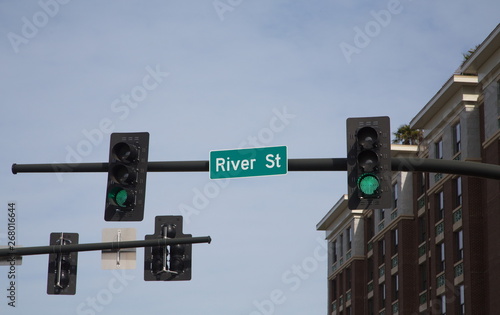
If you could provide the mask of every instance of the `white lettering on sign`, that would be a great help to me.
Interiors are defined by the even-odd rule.
[[[275,167],[275,166],[279,168],[281,167],[280,163],[281,157],[277,153],[275,159],[273,154],[269,154],[267,155],[266,156],[266,161],[270,163],[265,165],[267,168],[271,168]],[[274,157],[274,161],[273,159]]]
[[[227,160],[223,158],[216,158],[216,172],[223,171],[223,172],[228,171],[237,170],[241,167],[242,170],[254,169],[254,161],[255,163],[256,159],[254,159],[232,160],[228,157]]]

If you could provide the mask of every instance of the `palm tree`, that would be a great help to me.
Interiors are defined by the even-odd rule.
[[[393,143],[398,143],[406,145],[417,145],[421,143],[423,139],[423,134],[422,130],[417,129],[413,129],[408,125],[410,124],[404,124],[406,125],[401,125],[397,130],[397,131],[393,133],[395,137],[393,140]]]
[[[462,64],[466,62],[477,49],[480,46],[478,45],[477,45],[473,48],[469,49],[466,53],[462,53],[463,57],[463,61]]]

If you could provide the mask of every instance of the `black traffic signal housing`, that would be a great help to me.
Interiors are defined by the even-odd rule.
[[[192,244],[171,244],[173,245],[150,247],[146,247],[144,251],[145,252],[144,281],[170,281],[191,280],[191,270]],[[183,220],[183,216],[157,216],[155,219],[155,235],[145,235],[145,240],[163,238],[171,239],[180,238],[191,238],[192,234],[183,234],[182,230]]]
[[[77,270],[78,252],[64,252],[60,253],[53,253],[49,254],[48,265],[47,294],[52,295],[75,295],[76,291]],[[50,245],[58,245],[63,246],[73,244],[78,244],[79,234],[77,233],[54,233],[56,232],[50,234]]]
[[[144,216],[144,210],[149,140],[149,133],[145,132],[139,133],[115,133],[111,134],[109,159],[105,214],[104,216],[106,221],[142,221]]]
[[[349,209],[371,209],[392,208],[391,164],[390,129],[390,119],[386,116],[381,117],[347,118],[347,150],[348,194],[349,199],[348,204]]]

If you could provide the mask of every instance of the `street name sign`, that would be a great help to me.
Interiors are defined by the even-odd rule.
[[[274,147],[267,147],[240,149],[210,151],[209,167],[210,179],[218,179],[261,176],[282,175],[287,174],[288,169],[287,150],[287,146],[276,146]]]

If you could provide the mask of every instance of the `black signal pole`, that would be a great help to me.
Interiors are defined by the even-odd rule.
[[[0,249],[0,257],[5,256],[21,256],[34,255],[58,253],[79,252],[84,251],[107,250],[116,250],[126,248],[165,246],[175,244],[177,244],[211,243],[211,239],[209,235],[202,237],[190,237],[171,239],[166,239],[160,238],[156,239],[131,241],[95,243],[79,244],[56,245],[29,247],[17,247]]]
[[[407,158],[399,158],[393,157],[391,160],[391,171],[406,171],[429,172],[455,174],[500,180],[500,165],[490,164],[475,162],[435,159]],[[108,163],[92,163],[64,164],[61,163],[57,164],[12,164],[12,174],[25,173],[43,173],[88,172],[108,172]],[[304,159],[288,159],[288,171],[347,171],[347,158],[306,158]],[[176,161],[148,162],[147,172],[209,172],[209,160],[200,161]]]

